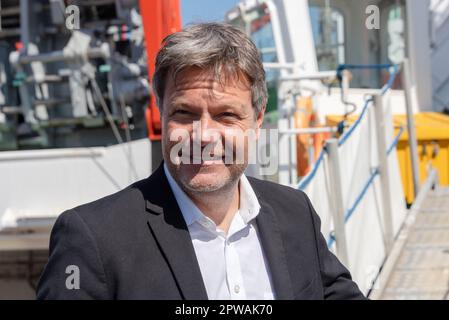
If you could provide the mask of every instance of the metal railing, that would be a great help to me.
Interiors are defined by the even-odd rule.
[[[359,116],[349,129],[343,133],[339,139],[329,139],[326,143],[310,173],[302,179],[298,186],[298,189],[305,190],[313,180],[326,157],[329,163],[329,177],[332,194],[331,204],[334,209],[333,212],[334,230],[330,232],[327,242],[329,247],[335,243],[337,253],[342,262],[346,264],[348,260],[348,256],[345,231],[345,225],[351,218],[369,189],[377,177],[379,176],[382,187],[383,208],[385,237],[385,244],[387,251],[391,248],[393,241],[393,227],[391,209],[391,193],[389,189],[388,172],[388,166],[387,162],[388,156],[395,148],[404,130],[402,126],[390,145],[386,146],[384,117],[383,116],[383,96],[390,90],[399,71],[398,65],[384,65],[343,65],[338,68],[337,74],[341,74],[344,69],[361,69],[365,68],[374,69],[392,69],[390,73],[390,77],[387,83],[381,88],[379,93],[366,100],[363,108]],[[348,208],[344,208],[341,191],[340,162],[338,154],[338,148],[344,145],[351,136],[367,114],[368,110],[373,105],[375,109],[375,119],[377,140],[379,145],[378,150],[379,167],[373,168],[370,176]]]

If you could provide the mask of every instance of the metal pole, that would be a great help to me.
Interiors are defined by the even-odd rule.
[[[279,142],[279,169],[278,180],[280,184],[288,185],[292,185],[292,162],[291,164],[292,157],[291,153],[293,148],[292,145],[295,141],[290,137],[289,139],[281,139]],[[280,19],[276,5],[270,0],[265,2],[267,6],[271,19],[272,28],[275,45],[277,52],[278,61],[281,65],[286,63],[286,58],[284,40]],[[291,110],[287,107],[289,102],[279,95],[278,98],[278,130],[291,130],[290,123]],[[280,69],[280,77],[286,76],[288,73],[286,69]],[[282,86],[279,84],[277,88],[278,92],[282,92]],[[291,108],[295,109],[295,104]]]
[[[28,64],[34,62],[50,63],[51,62],[66,61],[78,59],[84,57],[82,54],[80,54],[68,51],[60,50],[62,51],[55,51],[48,53],[20,56],[18,62],[21,64]],[[90,48],[85,52],[87,57],[92,58],[107,58],[108,55],[106,46],[101,46],[103,47]]]
[[[329,133],[333,133],[337,132],[337,128],[335,127],[311,127],[307,128],[300,128],[284,130],[279,131],[279,134],[284,135],[293,135],[306,134],[310,134]]]
[[[410,66],[409,58],[405,58],[403,64],[403,73],[402,77],[404,86],[404,90],[406,106],[406,112],[408,135],[408,139],[410,156],[412,167],[412,172],[414,192],[414,197],[416,198],[418,194],[420,186],[419,171],[418,149],[416,135],[412,103],[413,102],[411,94],[411,85],[410,81],[411,77]]]
[[[376,128],[376,134],[378,147],[379,171],[381,186],[382,198],[384,231],[386,251],[389,252],[392,247],[394,239],[391,198],[391,195],[389,179],[389,173],[386,142],[385,131],[385,121],[383,103],[383,96],[377,93],[374,97],[375,120]]]
[[[343,98],[343,101],[348,101],[348,99],[347,98],[350,85],[350,72],[347,70],[343,70],[342,73],[342,90],[341,94]]]
[[[343,198],[341,190],[342,188],[338,150],[338,140],[334,138],[327,140],[326,145],[329,163],[329,172],[331,192],[331,202],[334,208],[333,213],[336,247],[338,257],[345,266],[348,266],[348,257],[346,240],[345,229],[345,218],[344,216],[345,212],[343,202]]]

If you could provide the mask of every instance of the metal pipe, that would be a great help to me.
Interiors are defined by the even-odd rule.
[[[281,130],[280,129],[279,134],[284,135],[288,135],[309,134],[330,133],[334,133],[338,131],[339,130],[335,127],[320,127],[316,128],[307,128],[289,129]]]
[[[323,71],[325,72],[309,73],[304,73],[300,75],[290,75],[284,76],[279,79],[279,81],[290,81],[311,80],[316,80],[333,79],[337,77],[337,73],[334,71]]]
[[[373,96],[374,102],[376,134],[378,148],[377,148],[379,163],[379,173],[381,185],[382,198],[384,231],[386,251],[387,253],[391,250],[394,240],[391,193],[390,189],[389,174],[385,129],[385,122],[383,102],[383,95],[377,94]]]
[[[346,266],[348,266],[348,255],[345,230],[345,211],[343,202],[342,187],[338,149],[338,140],[334,138],[326,141],[326,149],[328,154],[329,168],[329,176],[331,192],[330,195],[333,208],[332,212],[336,245],[337,254],[342,263]]]
[[[406,115],[407,121],[408,137],[409,149],[412,167],[412,172],[414,192],[414,197],[417,197],[420,188],[419,169],[419,165],[418,150],[414,119],[412,103],[410,76],[411,78],[410,65],[409,58],[405,58],[403,64],[403,75],[402,77],[404,85],[404,90],[406,106]]]
[[[271,20],[273,35],[274,40],[277,51],[277,56],[278,60],[281,64],[286,63],[286,58],[284,42],[282,34],[280,20],[276,5],[274,4],[272,0],[266,0],[265,3],[269,12]]]
[[[56,51],[48,53],[41,54],[35,55],[28,55],[20,56],[18,60],[19,64],[28,64],[34,62],[40,62],[45,63],[62,61],[73,60],[84,57],[84,55],[78,54],[61,50],[62,51]],[[87,58],[107,58],[108,56],[107,51],[102,47],[98,48],[90,48],[86,53]]]
[[[268,62],[264,62],[263,64],[264,68],[271,69],[300,69],[301,67],[302,66],[292,63],[286,63]]]
[[[4,151],[0,153],[0,162],[7,161],[34,160],[42,159],[75,158],[84,158],[103,157],[105,153],[105,147],[94,147],[92,148],[66,148],[62,149],[40,150],[31,150],[9,151]]]

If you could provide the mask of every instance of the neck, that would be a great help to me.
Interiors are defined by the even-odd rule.
[[[198,208],[217,225],[217,227],[227,233],[229,229],[232,220],[236,212],[238,211],[240,202],[239,189],[239,181],[238,181],[230,187],[213,192],[201,193],[196,193],[188,192],[189,196]]]

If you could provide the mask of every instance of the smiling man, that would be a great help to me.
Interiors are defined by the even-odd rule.
[[[245,133],[252,132],[256,140],[263,120],[267,96],[264,71],[256,47],[244,33],[228,25],[209,23],[189,27],[166,38],[157,56],[153,87],[161,111],[163,163],[149,178],[140,181],[115,194],[64,212],[58,219],[52,231],[49,261],[40,280],[37,292],[39,299],[364,299],[348,271],[328,249],[320,230],[320,221],[305,194],[294,189],[247,177],[243,174],[248,164],[250,145],[255,142]],[[78,286],[68,286],[68,266],[77,266]]]

